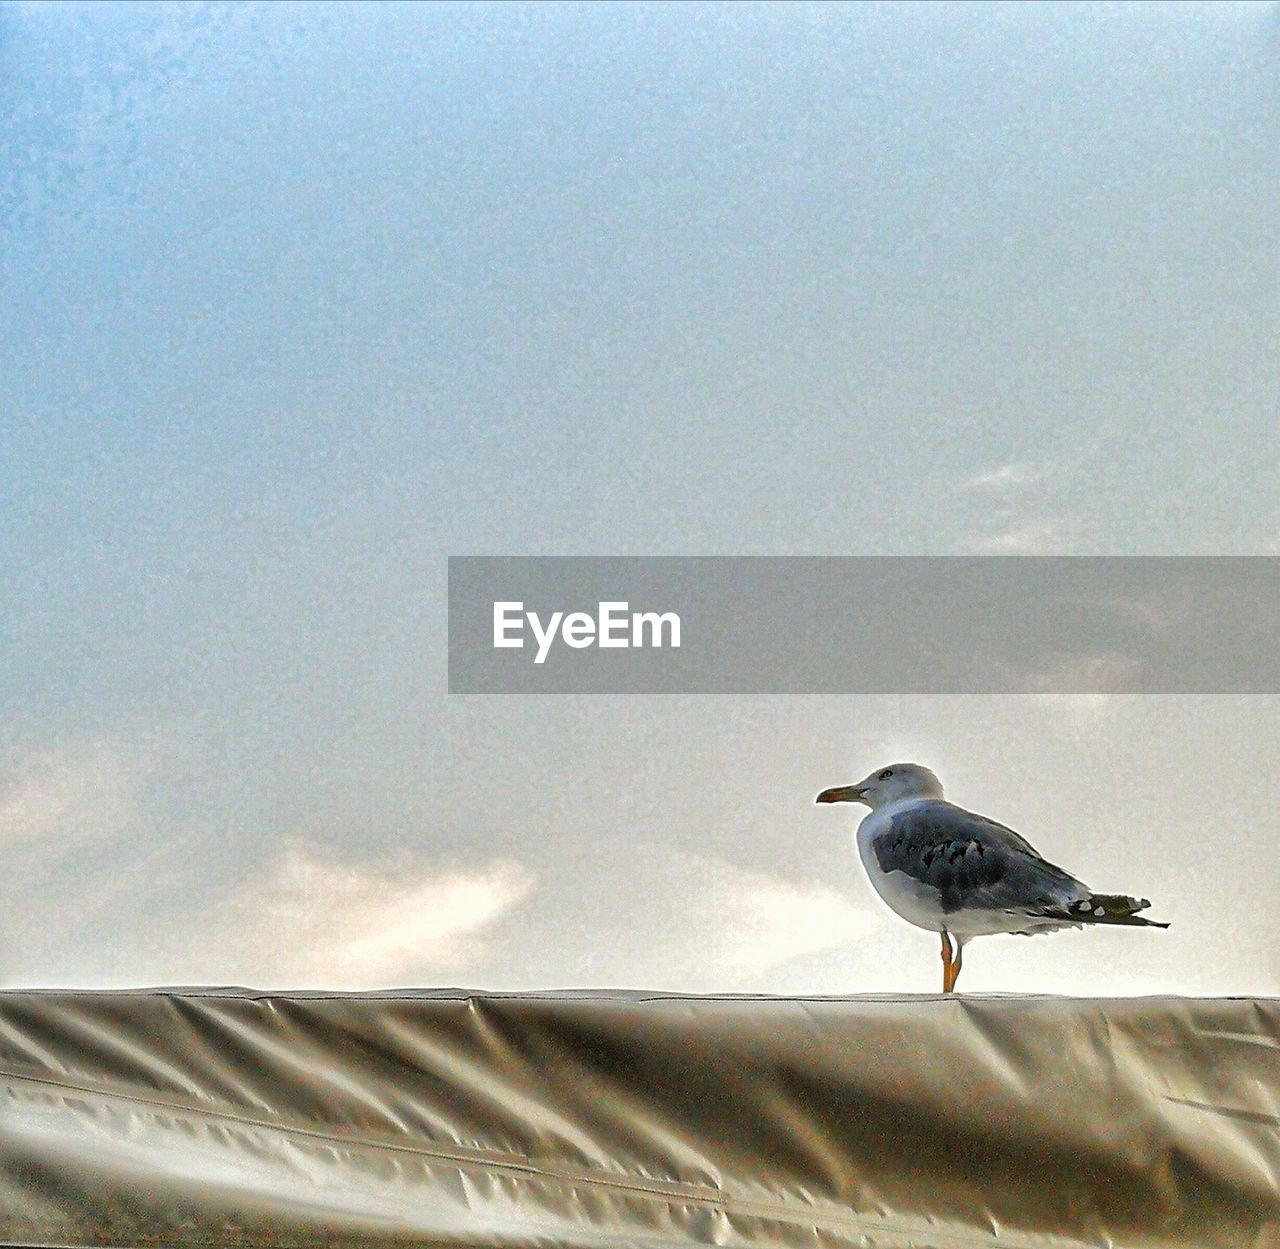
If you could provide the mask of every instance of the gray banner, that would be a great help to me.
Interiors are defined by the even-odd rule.
[[[450,557],[449,562],[449,689],[451,693],[702,694],[1280,693],[1280,557]]]

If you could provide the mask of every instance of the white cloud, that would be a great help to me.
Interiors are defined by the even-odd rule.
[[[1032,701],[1049,709],[1068,730],[1076,733],[1096,731],[1102,722],[1115,716],[1124,696],[1101,692],[1068,694],[1036,694],[1031,696]]]
[[[1141,661],[1132,656],[1113,651],[1092,653],[1051,653],[1038,657],[1034,666],[1015,672],[1020,685],[1025,684],[1033,693],[1056,696],[1069,695],[1103,698],[1134,690],[1142,668]]]
[[[1063,520],[1056,518],[1044,518],[1016,523],[974,540],[970,548],[975,554],[1000,555],[1047,555],[1066,554],[1070,545],[1069,534]]]
[[[1025,462],[1011,461],[996,468],[979,473],[961,482],[960,489],[967,492],[993,494],[1003,494],[1035,485],[1044,479],[1045,472]]]
[[[1078,537],[1078,517],[1051,506],[1051,476],[1057,476],[1063,466],[1057,464],[1053,473],[1047,468],[1025,461],[1013,460],[970,476],[959,483],[959,491],[972,497],[966,506],[976,529],[986,530],[962,544],[966,552],[983,555],[1055,555],[1068,553]]]
[[[533,890],[535,879],[529,868],[510,860],[494,860],[474,868],[449,870],[396,863],[367,867],[338,860],[297,842],[286,847],[260,875],[211,910],[202,932],[202,944],[216,963],[216,980],[298,987],[363,988],[414,980],[447,980],[469,972],[483,952],[485,931]]]
[[[598,844],[588,866],[593,894],[588,910],[568,916],[568,925],[590,930],[607,921],[612,940],[601,943],[575,979],[578,983],[620,980],[691,991],[713,991],[758,985],[765,973],[798,958],[847,945],[868,933],[876,923],[870,901],[852,887],[849,892],[739,865],[716,855],[677,849],[648,839],[610,840]],[[565,944],[565,918],[555,919],[556,946]]]
[[[1123,701],[1134,696],[1142,668],[1141,662],[1133,657],[1115,651],[1100,651],[1092,653],[1049,653],[1037,657],[1033,664],[1022,666],[1010,664],[1002,665],[1013,687],[1027,690],[1032,701],[1050,708],[1075,730],[1093,729]]]
[[[731,878],[717,882],[715,891],[720,900],[718,922],[723,925],[723,940],[716,943],[717,969],[727,977],[759,976],[771,968],[801,956],[847,945],[871,931],[875,920],[869,908],[855,905],[846,894],[831,888],[792,883],[768,875],[721,867],[719,872]]]
[[[0,976],[5,982],[76,983],[241,983],[314,987],[361,988],[466,977],[483,952],[492,926],[534,888],[534,874],[518,863],[500,859],[446,871],[401,854],[368,866],[294,841],[268,859],[239,888],[215,877],[206,884],[207,903],[173,923],[171,886],[188,891],[194,882],[190,856],[207,837],[199,827],[166,819],[156,801],[154,760],[110,742],[90,742],[12,754],[0,771],[0,843],[12,892],[4,925],[4,955]],[[110,925],[109,951],[103,951],[103,924]]]
[[[25,754],[6,769],[8,774],[0,783],[0,846],[17,856],[16,860],[29,865],[55,859],[89,841],[102,841],[117,835],[136,817],[140,771],[124,759],[119,751],[104,743],[92,743],[46,752]]]

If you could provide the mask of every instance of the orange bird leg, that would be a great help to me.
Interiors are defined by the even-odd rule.
[[[953,992],[962,966],[962,955],[963,947],[961,941],[957,940],[955,947],[954,957],[949,970],[949,982],[946,986],[945,992]]]
[[[941,957],[943,965],[943,993],[950,993],[954,983],[953,964],[953,955],[949,933],[944,928],[941,932]]]

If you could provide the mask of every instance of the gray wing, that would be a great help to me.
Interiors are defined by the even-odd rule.
[[[1021,914],[1065,916],[1072,905],[1089,896],[1089,890],[1078,880],[1042,858],[1024,838],[1002,824],[939,800],[913,806],[893,817],[886,829],[871,844],[880,868],[886,872],[897,871],[938,890],[943,910],[948,913],[970,908],[1014,911]]]

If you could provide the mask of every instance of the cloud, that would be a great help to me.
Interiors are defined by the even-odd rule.
[[[583,845],[574,857],[574,881],[560,881],[553,906],[542,907],[528,919],[538,938],[510,951],[498,975],[517,968],[519,981],[544,984],[570,976],[575,985],[626,984],[697,992],[757,988],[765,974],[796,959],[844,946],[864,936],[875,924],[869,901],[829,886],[739,864],[717,854],[674,847],[637,830],[630,837],[608,836]]]
[[[0,979],[6,983],[45,982],[64,974],[55,969],[90,964],[100,958],[117,965],[119,950],[104,951],[131,920],[140,885],[156,881],[156,871],[144,872],[136,860],[140,833],[147,827],[154,762],[148,753],[112,740],[69,741],[54,747],[13,749],[0,760],[0,852],[4,857],[6,887],[0,930]],[[95,922],[110,922],[110,931],[94,930]]]
[[[364,988],[465,977],[481,958],[494,925],[534,889],[535,875],[520,863],[500,859],[445,869],[403,854],[383,855],[374,866],[297,841],[266,857],[241,884],[200,870],[212,845],[208,829],[170,814],[155,756],[112,740],[15,751],[0,761],[0,843],[10,887],[0,937],[0,981],[7,983],[109,984],[234,982],[302,987]]]
[[[14,856],[13,861],[30,867],[56,860],[83,847],[86,842],[101,843],[119,835],[136,819],[141,778],[139,768],[108,743],[86,743],[54,751],[28,752],[10,761],[0,782],[0,847]]]
[[[1132,692],[1137,686],[1142,667],[1141,659],[1116,651],[1099,651],[1091,653],[1075,653],[1053,652],[1037,656],[1033,663],[1020,667],[1006,665],[1017,684],[1027,686],[1032,693],[1056,696],[1109,696]]]
[[[1063,518],[1042,518],[1028,521],[1021,521],[974,540],[969,547],[973,553],[992,555],[1017,555],[1066,554],[1070,544],[1070,536]]]
[[[302,987],[362,988],[429,979],[454,979],[469,972],[483,953],[485,932],[534,890],[535,875],[523,864],[499,858],[472,868],[444,870],[400,861],[371,867],[340,860],[302,843],[290,844],[254,878],[194,923],[222,981]]]
[[[790,882],[762,873],[749,872],[720,865],[712,880],[718,901],[718,921],[723,927],[723,939],[712,943],[718,972],[729,978],[757,977],[779,965],[802,956],[846,945],[865,935],[874,925],[873,915],[867,908],[855,905],[844,893],[827,887]]]
[[[1076,730],[1093,730],[1123,702],[1134,697],[1142,670],[1142,660],[1120,652],[1099,650],[1095,652],[1046,652],[1023,664],[1001,663],[1000,667],[1013,687],[1027,690],[1029,699],[1054,711],[1067,725]]]
[[[1025,462],[1011,461],[996,468],[979,473],[961,482],[960,490],[972,493],[1003,494],[1030,487],[1042,481],[1045,476],[1045,472]]]
[[[1066,512],[1045,513],[1052,478],[1063,466],[1055,465],[1055,472],[1027,461],[1011,460],[996,467],[979,472],[961,481],[958,488],[961,494],[971,496],[962,510],[972,513],[971,524],[986,531],[962,544],[966,552],[983,555],[1052,555],[1068,553],[1077,535],[1076,517]]]

